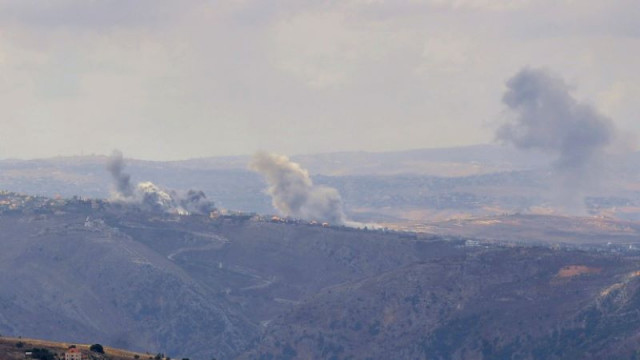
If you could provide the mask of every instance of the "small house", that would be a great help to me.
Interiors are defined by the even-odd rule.
[[[65,360],[82,360],[82,353],[76,348],[70,348],[65,354]]]

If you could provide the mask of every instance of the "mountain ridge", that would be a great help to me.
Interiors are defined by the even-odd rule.
[[[619,349],[610,353],[628,357],[633,354],[632,344],[640,319],[621,322],[619,315],[631,311],[640,295],[637,266],[639,241],[617,245],[582,243],[578,232],[574,243],[562,244],[500,238],[494,242],[454,233],[416,233],[323,226],[304,221],[239,214],[209,216],[154,213],[129,205],[89,199],[51,199],[5,194],[0,209],[0,288],[0,333],[88,343],[96,340],[105,345],[152,353],[183,354],[194,359],[290,359],[304,356],[317,359],[386,358],[395,354],[403,358],[461,359],[466,358],[540,358],[537,354],[547,346],[562,355],[583,348],[583,358],[598,358],[597,346],[610,330]],[[599,335],[591,343],[562,347],[562,337],[589,331]],[[579,223],[592,219],[560,218],[546,226]],[[533,224],[554,218],[526,217]],[[482,319],[482,327],[469,327]],[[457,335],[461,328],[470,330]]]

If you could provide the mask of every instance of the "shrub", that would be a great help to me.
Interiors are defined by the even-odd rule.
[[[94,344],[89,347],[90,351],[98,353],[104,354],[104,350],[102,345],[100,344]]]
[[[46,360],[55,360],[55,355],[47,349],[43,348],[34,348],[30,350],[32,353],[32,357],[33,359]]]

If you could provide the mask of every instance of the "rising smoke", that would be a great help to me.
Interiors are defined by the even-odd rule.
[[[263,176],[268,184],[267,193],[271,196],[273,206],[284,215],[311,220],[324,221],[334,224],[346,224],[346,219],[343,209],[341,197],[336,189],[323,186],[314,185],[307,171],[298,164],[289,160],[286,156],[266,153],[256,153],[249,165],[250,169],[259,173]]]
[[[215,209],[214,203],[208,200],[202,191],[190,190],[186,192],[179,192],[171,190],[166,190],[159,187],[151,182],[144,182],[138,183],[135,187],[131,184],[130,175],[124,172],[125,163],[121,152],[116,150],[112,154],[107,163],[107,169],[111,174],[114,181],[114,189],[111,200],[137,206],[149,211],[186,215],[187,214],[201,214],[206,215]]]
[[[124,172],[124,167],[125,165],[122,152],[118,150],[114,150],[108,161],[107,165],[107,169],[110,173],[114,181],[115,191],[116,194],[124,198],[128,198],[133,196],[133,188],[130,181],[130,175]]]
[[[506,82],[507,90],[503,97],[503,103],[509,108],[512,118],[498,129],[496,134],[498,139],[521,149],[545,151],[556,158],[553,164],[554,174],[563,196],[560,200],[569,211],[576,207],[583,209],[582,195],[601,179],[603,158],[606,149],[614,140],[616,136],[613,122],[588,104],[581,103],[572,97],[569,86],[560,78],[543,69],[525,68]]]

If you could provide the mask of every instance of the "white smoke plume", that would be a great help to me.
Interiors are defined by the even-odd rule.
[[[122,202],[138,206],[148,211],[161,212],[184,215],[191,214],[201,214],[206,215],[215,209],[214,203],[208,200],[202,191],[190,190],[186,192],[178,192],[161,188],[151,182],[140,182],[134,187],[130,181],[131,176],[123,171],[125,165],[122,153],[116,150],[112,154],[107,163],[107,168],[113,177],[114,183],[114,190],[112,196],[112,201]]]
[[[500,140],[521,149],[544,151],[556,157],[553,167],[562,206],[569,211],[585,209],[582,196],[601,180],[603,170],[602,161],[606,148],[614,141],[616,134],[613,122],[590,105],[579,102],[571,95],[570,88],[562,79],[543,69],[524,68],[506,82],[507,90],[503,97],[503,102],[510,111],[511,118],[497,130],[496,136]]]
[[[324,221],[334,224],[343,224],[347,223],[343,209],[342,200],[337,190],[329,187],[314,185],[307,170],[303,169],[299,164],[290,161],[288,157],[280,155],[261,152],[255,154],[249,165],[250,169],[259,173],[263,176],[268,184],[267,193],[271,196],[273,206],[284,215],[311,220]]]

